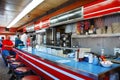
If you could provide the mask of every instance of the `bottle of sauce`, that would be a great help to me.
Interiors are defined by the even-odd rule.
[[[93,64],[97,65],[99,61],[97,56],[95,55],[94,54],[93,63]]]
[[[93,34],[94,30],[93,32],[94,28],[94,25],[91,25],[88,33],[91,34]]]
[[[92,63],[93,63],[93,54],[90,53],[89,56],[89,61],[87,62]]]
[[[100,59],[101,57],[102,61],[106,61],[106,59],[104,55],[104,49],[101,49],[101,54]]]

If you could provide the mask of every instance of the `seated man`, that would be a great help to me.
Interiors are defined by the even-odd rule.
[[[3,40],[2,45],[2,56],[4,61],[7,67],[7,62],[6,58],[10,55],[15,55],[15,52],[12,51],[12,49],[14,46],[13,42],[10,40],[10,36],[6,36],[6,38],[7,39]]]

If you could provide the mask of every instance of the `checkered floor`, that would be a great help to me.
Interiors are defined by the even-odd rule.
[[[10,76],[11,75],[7,74],[8,70],[8,67],[6,67],[3,61],[1,54],[0,55],[0,80],[9,80]]]

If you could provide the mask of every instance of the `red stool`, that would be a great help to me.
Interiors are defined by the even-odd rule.
[[[12,62],[10,65],[11,67],[15,69],[15,68],[20,67],[26,66],[21,62],[19,61],[14,61],[16,62]]]
[[[9,63],[13,63],[12,62],[16,61],[16,58],[11,58],[7,59],[8,64]]]
[[[17,80],[18,80],[24,76],[30,74],[31,74],[31,69],[28,67],[19,67],[15,69],[14,72],[15,77],[16,75]]]
[[[19,65],[23,63],[21,62],[12,62],[11,64],[15,65]]]
[[[16,58],[9,58],[7,60],[7,64],[9,65],[7,65],[9,68],[11,63],[16,61]]]
[[[40,76],[34,75],[28,75],[24,77],[20,80],[41,80]]]
[[[8,74],[13,73],[13,70],[17,68],[17,67],[21,67],[25,65],[21,62],[15,61],[11,63],[9,63],[9,69]]]
[[[16,57],[14,55],[10,55],[6,57],[7,59],[14,58]]]
[[[23,74],[32,70],[28,67],[19,67],[17,68],[13,71],[17,74]]]

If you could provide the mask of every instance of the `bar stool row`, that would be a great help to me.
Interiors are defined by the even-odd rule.
[[[19,60],[18,60],[13,56],[11,55],[7,57],[7,60],[9,69],[8,74],[12,75],[11,76],[9,80],[42,80],[40,76],[36,75],[29,67],[24,64]]]

